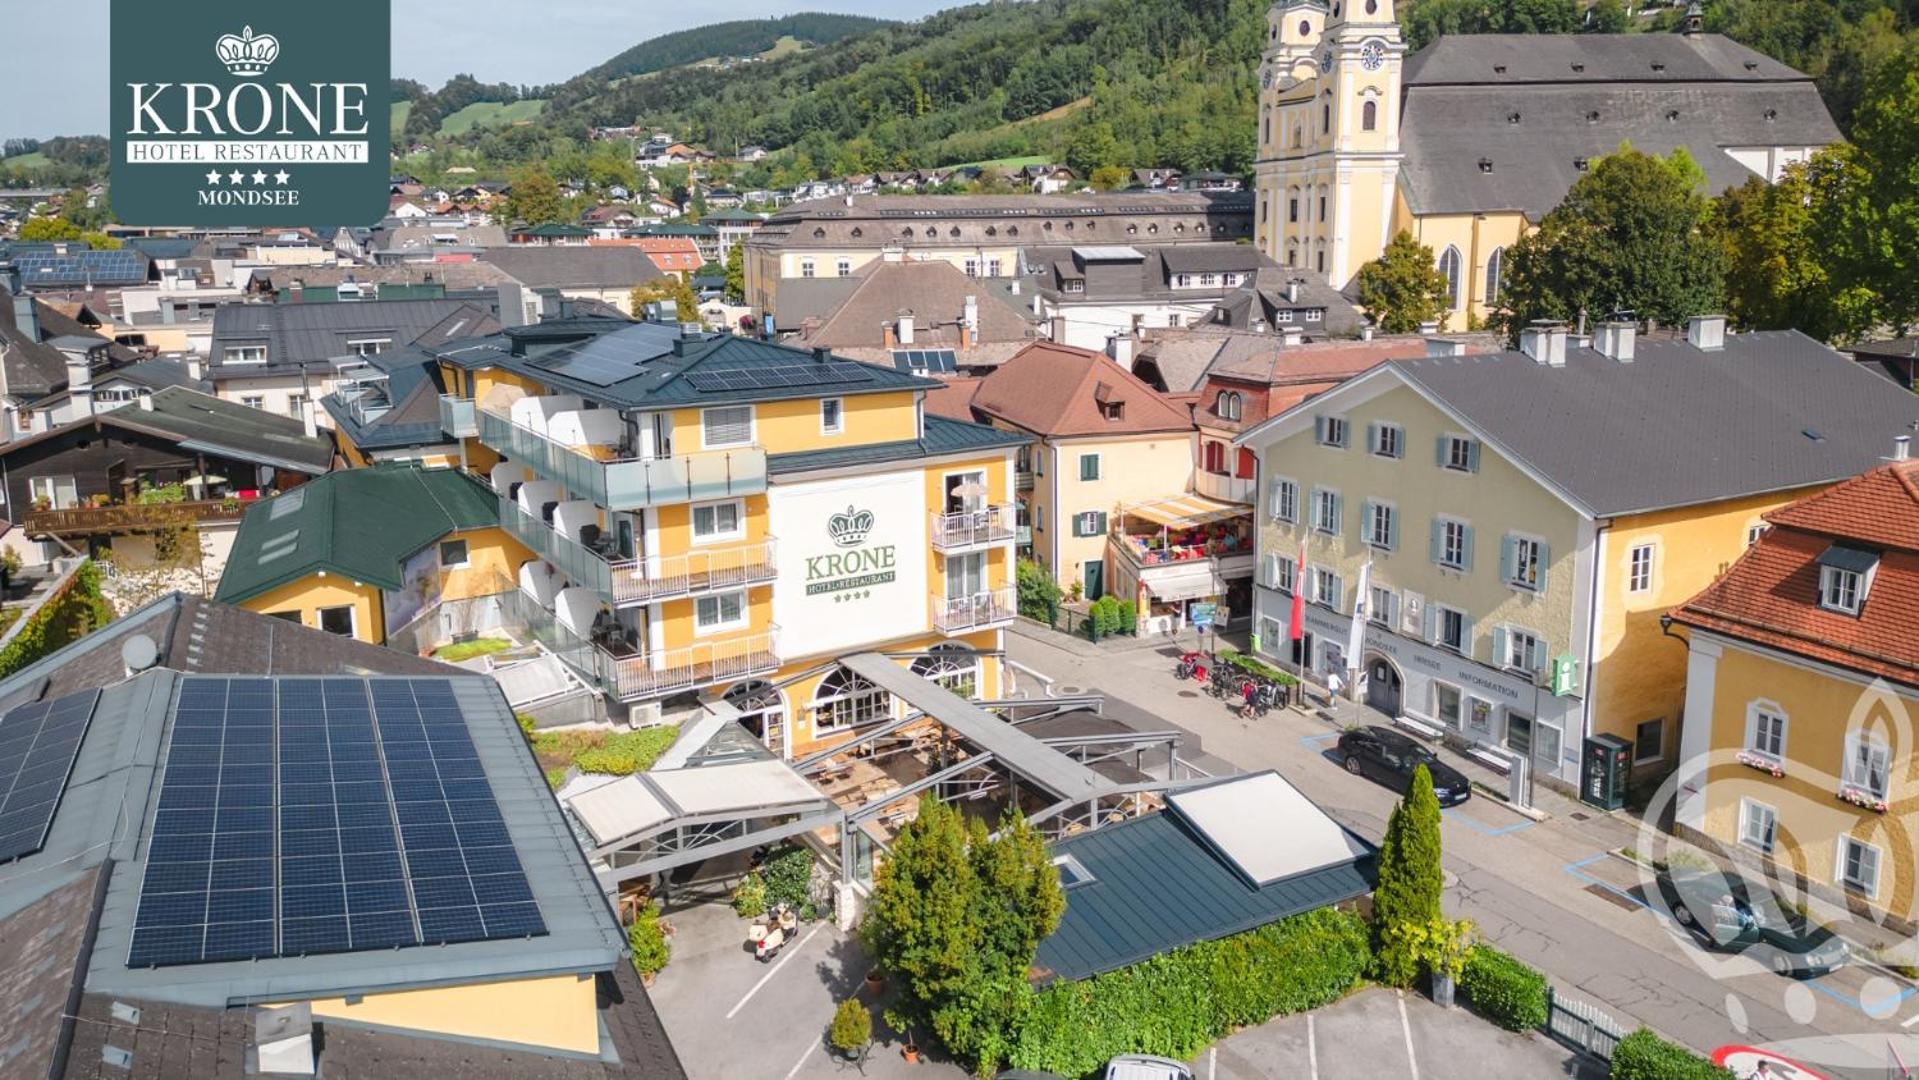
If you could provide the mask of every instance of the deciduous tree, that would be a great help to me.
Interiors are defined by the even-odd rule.
[[[531,226],[540,224],[560,222],[564,216],[564,204],[557,183],[551,175],[542,168],[536,168],[523,174],[513,182],[510,192],[503,205],[506,219],[510,222],[519,222]]]
[[[1380,257],[1362,266],[1356,280],[1357,299],[1381,330],[1387,333],[1407,333],[1415,331],[1424,323],[1439,320],[1444,309],[1448,285],[1447,278],[1437,269],[1433,250],[1417,242],[1408,231],[1401,230],[1394,237]]]

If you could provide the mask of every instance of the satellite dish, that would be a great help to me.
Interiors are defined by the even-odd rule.
[[[126,668],[130,674],[150,669],[158,660],[158,647],[151,638],[143,634],[135,634],[128,637],[122,644],[121,655]]]

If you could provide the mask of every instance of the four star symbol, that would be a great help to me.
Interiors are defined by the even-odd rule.
[[[222,174],[215,170],[207,172],[206,179],[208,184],[213,185],[219,184],[222,178]]]
[[[217,170],[212,170],[205,174],[207,185],[216,185],[226,182],[237,185],[249,180],[256,185],[265,185],[270,178],[276,185],[285,186],[291,181],[291,175],[283,168],[272,174],[257,170],[250,175],[237,170],[225,175]]]
[[[274,176],[275,182],[280,185],[284,185],[288,183],[291,175],[281,168]]]

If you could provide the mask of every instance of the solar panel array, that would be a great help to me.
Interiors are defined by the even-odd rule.
[[[613,334],[602,335],[589,341],[560,348],[531,362],[533,366],[599,386],[609,386],[642,374],[642,365],[672,353],[672,341],[680,334],[676,327],[655,327],[651,324],[640,324]]]
[[[137,250],[122,249],[110,251],[87,251],[64,254],[44,253],[21,254],[13,259],[14,266],[19,270],[22,282],[29,286],[84,284],[140,283],[146,279],[147,266],[145,257]]]
[[[872,374],[860,365],[841,362],[743,367],[728,369],[696,371],[686,376],[690,385],[702,393],[796,388],[863,383],[871,380]]]
[[[891,355],[894,366],[900,371],[912,373],[954,373],[957,368],[956,350],[894,350]]]
[[[50,701],[19,706],[0,717],[0,863],[35,853],[43,847],[99,696],[95,690]]]
[[[191,677],[182,681],[128,960],[135,967],[291,956],[542,935],[546,928],[452,691],[444,679],[256,678]]]

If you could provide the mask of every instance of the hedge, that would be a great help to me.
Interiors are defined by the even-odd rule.
[[[1730,1070],[1716,1067],[1707,1059],[1662,1038],[1647,1028],[1641,1027],[1620,1040],[1613,1052],[1609,1075],[1612,1080],[1729,1080],[1733,1075]]]
[[[1545,1026],[1548,1018],[1547,984],[1543,975],[1511,956],[1482,943],[1474,947],[1468,955],[1460,980],[1460,987],[1468,996],[1474,1009],[1493,1023],[1512,1031],[1531,1031]]]
[[[1287,686],[1297,685],[1298,680],[1292,675],[1259,660],[1247,654],[1228,649],[1219,651],[1218,660],[1247,673],[1259,676]]]
[[[1371,961],[1368,929],[1357,916],[1323,908],[1224,939],[1184,947],[1121,970],[1070,983],[1055,983],[1036,995],[1008,1058],[1011,1067],[1049,1071],[1068,1077],[1088,1076],[1119,1053],[1147,1053],[1185,1061],[1233,1029],[1330,1004],[1359,985]]]
[[[0,677],[9,676],[113,621],[115,613],[100,591],[100,566],[90,560],[79,567],[60,594],[44,601],[0,651]]]

